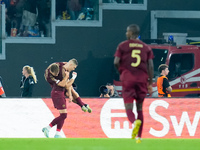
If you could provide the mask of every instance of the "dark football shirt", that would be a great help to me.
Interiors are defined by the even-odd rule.
[[[60,62],[57,62],[59,63],[55,63],[59,65],[59,72],[58,76],[53,76],[50,71],[50,68],[47,68],[45,71],[45,78],[47,82],[51,85],[52,89],[52,90],[57,91],[64,91],[65,89],[66,88],[57,85],[59,82],[63,80],[63,67],[64,63]]]
[[[119,65],[120,79],[122,81],[129,81],[146,83],[148,79],[147,67],[147,63],[149,59],[153,59],[153,53],[150,47],[146,44],[139,40],[134,40],[130,39],[132,40],[127,40],[119,44],[116,51],[114,56],[120,58],[120,67]]]

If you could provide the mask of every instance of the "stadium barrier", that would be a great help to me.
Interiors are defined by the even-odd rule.
[[[127,119],[122,98],[115,98],[111,99],[103,98],[83,98],[84,103],[88,103],[93,110],[91,114],[83,112],[78,105],[71,103],[67,103],[68,115],[62,130],[62,136],[69,138],[130,138],[131,136],[132,126]],[[144,103],[143,107],[144,113],[144,117],[143,138],[200,138],[200,127],[199,123],[200,115],[200,98],[169,98],[163,99],[147,98]],[[43,127],[47,126],[54,117],[59,115],[56,109],[54,109],[51,99],[47,98],[29,99],[16,99],[4,98],[0,100],[0,114],[1,118],[0,129],[0,137],[2,138],[6,137],[11,138],[40,138],[44,137],[42,130]],[[50,133],[50,137],[53,137],[56,130],[54,126]]]

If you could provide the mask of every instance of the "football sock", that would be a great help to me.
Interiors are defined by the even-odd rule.
[[[56,131],[55,135],[56,133],[56,135],[60,135],[60,131]]]
[[[76,100],[78,105],[81,107],[84,105],[85,105],[85,102],[84,104],[79,96]]]
[[[136,118],[142,121],[140,122],[142,122],[138,133],[138,137],[141,137],[143,128],[143,111],[141,110],[136,112],[138,113],[138,118]]]
[[[50,126],[49,124],[46,128],[49,130],[52,128],[51,124]]]
[[[133,109],[130,109],[126,110],[126,113],[128,118],[131,123],[133,123],[135,120],[135,115],[132,110]]]
[[[65,118],[67,118],[67,113],[62,113],[62,114],[60,114],[61,115],[55,118],[50,124],[49,126],[53,127],[55,125],[57,124],[57,128],[58,128],[58,123],[60,126],[59,127],[61,126],[60,130],[62,128],[62,125],[63,125]],[[61,123],[60,123],[61,122]],[[60,124],[59,123],[60,123]],[[62,124],[62,125],[61,125]]]
[[[65,120],[67,117],[67,113],[63,113],[59,116],[61,116],[62,120],[60,120],[57,124],[57,131],[60,131],[63,125]]]

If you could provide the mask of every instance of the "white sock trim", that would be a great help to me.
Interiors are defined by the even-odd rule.
[[[56,135],[60,135],[60,131],[56,131]]]
[[[51,129],[51,126],[47,125],[49,126],[45,127],[49,130]]]

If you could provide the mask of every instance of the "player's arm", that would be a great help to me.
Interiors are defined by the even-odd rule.
[[[104,98],[109,98],[110,97],[109,94],[101,94],[100,97],[102,98],[106,97]]]
[[[118,72],[119,72],[120,63],[120,59],[122,55],[122,50],[120,45],[122,44],[119,44],[114,55],[115,56],[114,61],[114,65]]]
[[[171,93],[172,89],[172,88],[169,83],[167,79],[165,77],[163,80],[163,88],[165,88],[168,93]]]
[[[66,87],[65,85],[66,89],[67,89],[71,87],[75,80],[77,76],[77,73],[75,72],[72,73],[72,78],[66,82]]]
[[[114,65],[118,71],[120,64],[120,57],[117,57],[117,55],[114,59]]]
[[[69,72],[67,71],[65,71],[65,76],[62,81],[58,82],[57,85],[63,87],[67,86],[66,85],[66,83],[69,77]]]
[[[166,89],[170,94],[172,90],[172,87],[170,86],[167,88]]]
[[[72,102],[73,98],[72,94],[71,90],[72,92],[72,86],[67,89],[67,93],[69,98],[69,102]]]
[[[66,82],[66,86],[65,87],[67,90],[68,91],[66,95],[68,95],[69,99],[69,102],[72,102],[73,98],[72,91],[74,90],[72,86],[72,84],[73,84],[76,77],[77,77],[77,73],[75,72],[72,73],[72,78]]]

